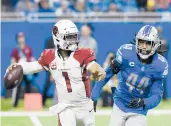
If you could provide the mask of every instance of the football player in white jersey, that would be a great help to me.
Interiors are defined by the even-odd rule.
[[[50,111],[58,117],[59,121],[59,126],[95,126],[94,117],[93,102],[90,98],[90,79],[98,81],[103,80],[105,76],[105,72],[99,64],[95,62],[95,58],[94,54],[90,49],[82,48],[78,48],[79,40],[79,32],[76,26],[72,21],[68,20],[60,20],[54,25],[52,33],[53,38],[56,49],[47,49],[43,51],[38,61],[32,62],[25,62],[17,63],[23,67],[24,74],[36,73],[41,71],[44,69],[50,72],[53,78],[56,85],[58,101],[57,105],[50,107]],[[90,77],[89,78],[88,73],[91,73]],[[10,66],[7,70],[12,69]]]

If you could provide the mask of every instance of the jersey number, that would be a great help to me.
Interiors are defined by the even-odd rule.
[[[63,77],[64,76],[67,88],[67,89],[69,93],[72,92],[72,89],[69,77],[67,72],[62,72]]]
[[[136,82],[138,78],[138,75],[133,73],[131,73],[128,77],[126,83],[129,87],[129,90],[130,94],[135,87]],[[137,89],[140,90],[140,93],[143,94],[143,90],[141,89],[145,89],[148,85],[150,79],[147,77],[143,77],[140,81],[138,85],[137,84]]]

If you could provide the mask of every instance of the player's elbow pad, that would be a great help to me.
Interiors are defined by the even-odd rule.
[[[121,65],[116,59],[117,58],[113,59],[110,65],[110,67],[111,67],[114,74],[116,74],[120,71]]]

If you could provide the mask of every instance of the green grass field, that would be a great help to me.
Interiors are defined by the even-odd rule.
[[[1,122],[2,126],[34,126],[30,118],[28,117],[1,117]],[[148,126],[171,126],[171,115],[169,116],[148,116],[148,122],[147,120]],[[57,118],[53,117],[49,117],[50,116],[46,117],[38,117],[38,118],[43,126],[58,126],[58,125],[57,121],[58,122]],[[109,122],[110,116],[96,116],[96,126],[108,126]]]
[[[4,126],[34,126],[34,125],[31,120],[30,117],[26,116],[19,117],[15,116],[16,117],[9,116],[7,117],[1,117],[1,125]],[[148,115],[147,118],[147,122],[148,126],[171,126],[171,114],[169,115],[157,115],[159,116],[152,115]],[[1,99],[1,111],[23,111],[23,100],[20,100],[19,107],[17,108],[12,108],[11,105],[11,99]],[[38,119],[42,125],[43,126],[58,126],[58,120],[56,117],[52,116],[38,116]],[[110,116],[108,115],[96,115],[96,126],[108,126],[110,118]],[[162,101],[158,107],[155,110],[159,109],[166,110],[164,109],[171,110],[171,100],[167,100],[169,101]],[[102,108],[100,107],[96,110],[108,110],[113,109],[109,107],[107,108]],[[44,108],[44,110],[47,110],[51,103],[51,100],[48,100],[47,103],[47,108]]]
[[[11,103],[11,98],[0,98],[1,104],[1,111],[23,111],[24,109],[24,104],[23,99],[19,100],[18,106],[17,108],[13,108],[11,104],[12,102]],[[171,99],[170,99],[166,101],[162,100],[160,103],[155,109],[171,109]],[[51,99],[47,99],[46,103],[46,107],[44,107],[44,110],[46,110],[52,105],[52,101]],[[99,107],[99,109],[111,109],[111,107],[104,107],[106,108]]]

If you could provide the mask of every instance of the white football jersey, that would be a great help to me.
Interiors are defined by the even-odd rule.
[[[90,62],[95,60],[95,57],[93,52],[89,49],[78,49],[74,52],[72,52],[69,58],[65,60],[61,57],[55,49],[47,49],[45,50],[44,50],[41,56],[38,61],[43,67],[44,68],[50,72],[53,78],[56,85],[58,101],[59,102],[71,104],[76,104],[85,103],[89,101],[90,93],[90,81],[88,77],[88,72],[86,68],[87,66]]]

